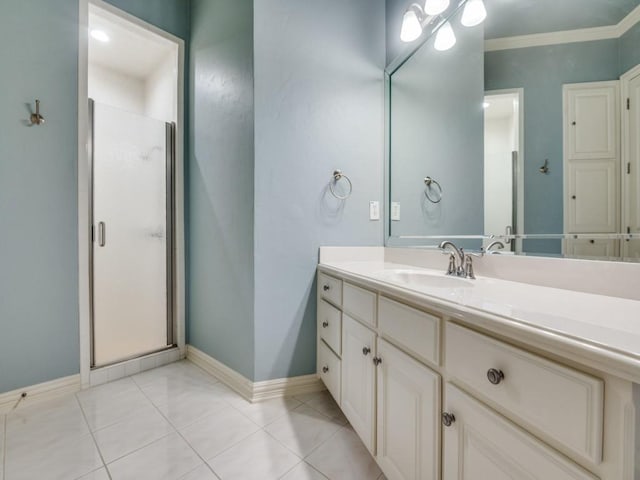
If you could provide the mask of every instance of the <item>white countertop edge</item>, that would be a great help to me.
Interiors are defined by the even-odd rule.
[[[540,327],[514,319],[493,314],[385,282],[369,277],[360,275],[334,266],[320,263],[317,267],[320,271],[338,276],[376,290],[427,308],[435,308],[455,320],[471,326],[479,326],[494,333],[508,337],[515,341],[522,342],[556,355],[567,358],[595,369],[640,384],[640,358],[634,355],[608,348],[603,345]],[[472,322],[466,315],[474,316]]]

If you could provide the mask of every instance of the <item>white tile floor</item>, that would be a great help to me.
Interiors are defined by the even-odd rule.
[[[115,480],[128,479],[143,480],[274,479],[297,480],[375,480],[384,478],[374,461],[351,428],[330,395],[324,392],[251,404],[191,363],[182,361],[57,399],[31,405],[25,404],[0,418],[0,480]]]

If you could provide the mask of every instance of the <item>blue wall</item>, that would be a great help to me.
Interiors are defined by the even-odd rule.
[[[253,0],[194,0],[192,4],[190,55],[190,125],[187,193],[189,209],[187,234],[188,252],[188,342],[249,378],[254,375],[253,274],[254,239],[253,226],[254,154],[253,111]]]
[[[320,245],[383,245],[383,223],[368,221],[368,201],[383,199],[383,70],[385,63],[385,0],[297,0],[273,0],[255,3],[255,221],[255,381],[315,373],[316,322],[315,273]],[[329,196],[325,189],[334,168],[342,168],[354,183],[353,196],[342,205]]]
[[[640,63],[640,23],[638,23],[622,36],[619,41],[619,49],[620,75],[625,73]]]
[[[190,0],[104,0],[109,3],[123,10],[180,38],[187,39],[189,34],[189,16]]]
[[[489,52],[485,53],[485,90],[524,88],[524,110],[525,132],[524,144],[525,166],[525,234],[559,233],[563,232],[563,166],[562,85],[568,83],[613,80],[619,77],[618,40],[599,41]],[[526,250],[541,253],[559,253],[559,242],[545,242],[538,245],[528,245]],[[539,174],[538,168],[549,158],[550,170],[548,175]]]
[[[77,92],[78,0],[59,0],[53,10],[48,0],[8,0],[0,8],[0,113],[0,300],[0,393],[79,372],[77,214]],[[46,123],[38,128],[26,125],[34,99],[39,97]]]

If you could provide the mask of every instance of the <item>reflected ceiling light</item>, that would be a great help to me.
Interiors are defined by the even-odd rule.
[[[484,21],[487,15],[486,9],[483,0],[468,0],[464,8],[461,20],[462,25],[468,27],[472,27],[478,25]]]
[[[489,107],[490,107],[491,104],[490,103],[485,101],[484,103],[483,101],[483,108],[486,109]]]
[[[404,42],[411,42],[415,40],[421,36],[422,32],[422,25],[417,12],[413,5],[410,9],[405,12],[403,19],[400,38]]]
[[[438,15],[446,10],[449,6],[451,0],[426,0],[424,8],[424,12],[428,15]]]
[[[110,37],[107,34],[107,33],[102,30],[97,29],[93,29],[90,31],[90,35],[95,39],[101,42],[106,43],[110,41]]]
[[[444,51],[448,50],[454,46],[456,42],[456,38],[453,30],[449,22],[447,21],[438,29],[434,43],[434,48],[439,51]]]

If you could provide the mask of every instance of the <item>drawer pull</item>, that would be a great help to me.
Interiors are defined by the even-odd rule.
[[[442,422],[444,426],[449,427],[453,424],[456,420],[454,415],[450,413],[444,412],[442,415]]]
[[[487,373],[487,377],[490,383],[494,385],[498,385],[505,379],[504,374],[501,370],[497,370],[492,368],[493,369],[489,369]]]
[[[371,349],[368,347],[364,347],[362,351],[363,355],[366,356],[371,352]]]
[[[374,357],[373,360],[374,365],[378,366],[379,365],[382,363],[382,359],[379,357]]]
[[[324,366],[322,369],[323,373],[326,373],[324,374],[328,373],[329,369],[329,367],[328,366]]]
[[[329,325],[328,321],[324,321],[322,324],[323,328],[327,328]]]
[[[330,286],[325,284],[323,287],[323,289],[325,292],[330,290]]]

